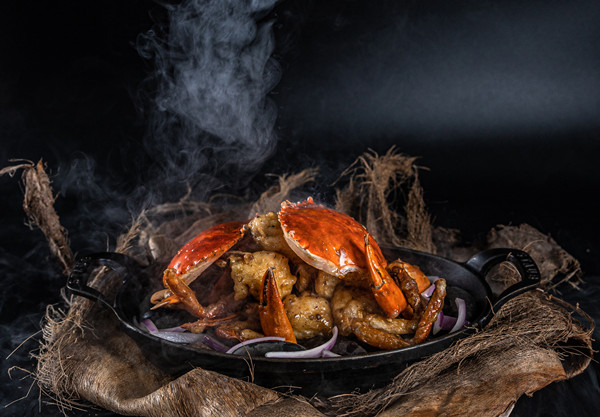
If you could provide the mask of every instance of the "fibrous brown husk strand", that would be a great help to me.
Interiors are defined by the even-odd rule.
[[[433,242],[433,233],[430,215],[427,211],[423,195],[423,189],[420,184],[417,167],[413,165],[413,177],[405,207],[406,222],[407,240],[411,245],[405,245],[426,252],[435,253],[436,248]]]
[[[404,416],[459,415],[498,416],[507,413],[522,394],[530,394],[546,385],[581,373],[590,362],[593,320],[577,307],[570,306],[539,289],[515,297],[502,306],[488,325],[449,347],[409,366],[398,368],[396,378],[384,387],[364,393],[350,393],[330,398],[297,398],[198,368],[177,377],[166,373],[148,361],[140,347],[119,328],[119,323],[110,310],[81,297],[73,297],[66,312],[48,307],[44,329],[44,341],[39,353],[36,376],[42,389],[66,410],[91,403],[120,414],[142,416],[189,417],[234,416],[247,417],[280,416],[310,417],[326,415],[344,416]],[[435,252],[431,221],[426,209],[414,157],[402,155],[393,148],[381,156],[372,151],[361,156],[344,174],[345,188],[335,190],[337,198],[336,208],[357,218],[381,244],[402,246],[431,252]],[[180,202],[153,207],[133,220],[131,229],[117,240],[117,249],[156,270],[156,281],[160,285],[162,268],[180,247],[202,230],[222,222],[247,219],[257,212],[277,211],[281,201],[302,195],[302,187],[316,179],[316,170],[308,170],[292,175],[284,175],[255,202],[229,196],[216,196],[208,202],[193,202],[184,197]],[[490,233],[488,245],[482,248],[461,247],[460,232],[436,228],[435,243],[444,256],[462,260],[474,251],[501,246],[515,247],[530,253],[539,265],[545,283],[553,283],[557,275],[576,276],[579,265],[552,240],[526,225],[517,228],[499,227]],[[49,182],[41,164],[26,163],[1,170],[1,175],[23,169],[32,177],[26,180],[26,207],[34,213],[50,209],[47,204],[53,202]],[[120,276],[106,268],[99,268],[91,274],[88,284],[112,300],[122,281]],[[61,254],[67,237],[63,229],[57,228],[58,216],[31,216],[52,236],[57,233],[63,240],[49,240]],[[497,282],[510,283],[513,278],[508,267],[495,270]],[[64,265],[72,263],[66,255]]]
[[[13,176],[19,169],[23,169],[22,178],[24,190],[24,195],[23,208],[29,219],[30,227],[36,226],[42,231],[48,242],[52,254],[59,262],[65,274],[69,273],[73,265],[73,256],[69,244],[66,230],[60,223],[59,217],[54,208],[55,198],[52,191],[49,178],[45,171],[44,163],[40,160],[36,165],[31,161],[3,168],[0,172],[0,176],[6,174]]]
[[[249,215],[250,218],[255,215],[270,212],[278,212],[282,201],[289,199],[293,191],[302,187],[311,182],[315,181],[319,170],[315,168],[309,168],[301,171],[295,174],[284,174],[277,177],[277,184],[271,187],[261,194],[259,198],[251,207]]]
[[[419,167],[415,165],[416,158],[399,153],[393,147],[381,156],[374,151],[367,152],[361,156],[343,173],[341,177],[349,177],[348,184],[343,190],[336,190],[336,209],[354,217],[366,227],[378,243],[386,245],[401,246],[434,253],[436,248],[433,243],[431,219],[427,211],[423,197],[423,191],[418,178]],[[402,203],[402,213],[395,208]]]

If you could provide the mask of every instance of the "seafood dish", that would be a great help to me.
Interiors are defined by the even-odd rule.
[[[463,300],[455,300],[458,307],[458,317],[445,316],[442,312],[446,295],[446,280],[442,277],[428,277],[419,268],[400,259],[386,260],[378,244],[365,228],[352,217],[319,204],[309,198],[299,203],[282,202],[278,213],[257,214],[252,220],[223,223],[203,231],[180,249],[166,268],[162,277],[163,289],[151,295],[152,310],[168,307],[186,311],[190,321],[160,331],[149,319],[141,323],[149,332],[169,340],[200,344],[222,352],[245,353],[252,344],[267,344],[267,348],[260,351],[268,357],[326,357],[374,349],[396,349],[423,343],[433,330],[457,331],[465,325],[465,308]],[[194,282],[208,280],[213,276],[211,285],[201,286],[202,290],[193,290]],[[346,340],[345,351],[335,347],[338,341]]]

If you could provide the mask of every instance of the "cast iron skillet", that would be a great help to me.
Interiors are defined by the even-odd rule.
[[[541,277],[534,261],[523,251],[512,249],[492,249],[480,252],[463,264],[430,254],[404,249],[383,247],[383,251],[388,260],[400,258],[405,261],[417,265],[429,276],[439,276],[447,279],[448,291],[446,306],[454,303],[452,298],[459,296],[467,301],[468,309],[467,319],[471,326],[455,333],[434,337],[422,344],[395,350],[375,352],[352,356],[318,359],[278,359],[259,357],[240,356],[198,349],[164,340],[140,329],[135,323],[145,317],[151,305],[149,299],[152,289],[160,284],[160,278],[151,274],[131,258],[117,253],[96,253],[79,258],[68,280],[67,287],[72,293],[100,302],[115,313],[124,331],[135,340],[149,360],[166,372],[177,376],[197,367],[215,371],[229,376],[248,380],[266,387],[288,390],[293,387],[295,393],[310,396],[317,393],[323,397],[360,390],[361,392],[388,384],[393,378],[410,364],[442,350],[486,325],[501,306],[513,297],[537,286]],[[489,269],[504,261],[511,262],[519,270],[522,280],[509,288],[495,300],[484,278]],[[112,302],[99,292],[86,284],[92,270],[99,265],[107,266],[115,270],[124,280]]]

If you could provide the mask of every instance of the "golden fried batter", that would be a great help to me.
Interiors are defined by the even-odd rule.
[[[253,238],[263,250],[279,252],[283,254],[291,260],[295,262],[298,257],[289,246],[285,240],[281,226],[276,213],[272,212],[262,215],[258,215],[248,223]]]
[[[331,299],[334,293],[336,287],[341,281],[339,278],[325,272],[319,270],[317,277],[315,281],[315,293],[318,295],[327,299]]]
[[[332,314],[335,322],[341,334],[345,336],[352,334],[359,326],[374,330],[380,330],[395,335],[413,333],[417,327],[418,320],[393,319],[386,318],[378,305],[369,290],[357,287],[350,287],[342,285],[336,287],[331,303]]]
[[[298,256],[289,246],[285,240],[281,226],[276,213],[271,212],[263,215],[258,215],[248,223],[253,239],[263,250],[277,252],[286,256],[292,265],[294,272],[297,277],[296,289],[299,293],[309,289],[314,280],[317,270],[303,261]]]
[[[363,320],[366,314],[380,311],[379,307],[374,299],[368,292],[356,287],[350,287],[343,285],[339,285],[336,289],[331,300],[331,308],[334,321],[338,328],[341,335],[347,336],[353,333],[352,327],[354,319]]]
[[[315,268],[307,264],[303,261],[299,259],[299,263],[294,264],[292,268],[294,271],[298,279],[295,285],[296,291],[300,293],[305,291],[311,289],[316,276],[319,271]]]
[[[270,267],[274,267],[273,271],[280,296],[283,298],[291,293],[293,287],[296,281],[296,277],[290,273],[288,259],[280,253],[268,251],[260,251],[252,253],[234,253],[230,254],[229,258],[231,269],[231,275],[234,285],[234,298],[237,300],[245,299],[250,293],[255,299],[259,299],[259,295],[262,285],[262,281],[266,270]]]
[[[298,340],[308,339],[316,336],[329,334],[332,330],[333,324],[329,301],[316,295],[305,292],[298,296],[292,294],[286,297],[283,302],[286,313],[294,331],[294,334]]]

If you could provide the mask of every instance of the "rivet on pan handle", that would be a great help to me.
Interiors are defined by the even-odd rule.
[[[493,316],[494,312],[501,308],[505,303],[516,296],[539,286],[541,276],[538,268],[534,260],[525,252],[517,249],[501,248],[495,248],[480,252],[467,261],[464,265],[483,279],[492,267],[506,261],[512,263],[517,269],[521,276],[521,281],[509,287],[494,301],[492,310],[478,322],[483,326],[488,323]]]
[[[130,276],[141,266],[132,258],[123,254],[111,252],[100,252],[82,256],[77,259],[71,273],[68,278],[66,287],[68,292],[78,295],[103,304],[118,315],[114,307],[114,301],[110,301],[99,291],[87,285],[93,269],[99,266],[106,266],[112,269],[122,277]]]

